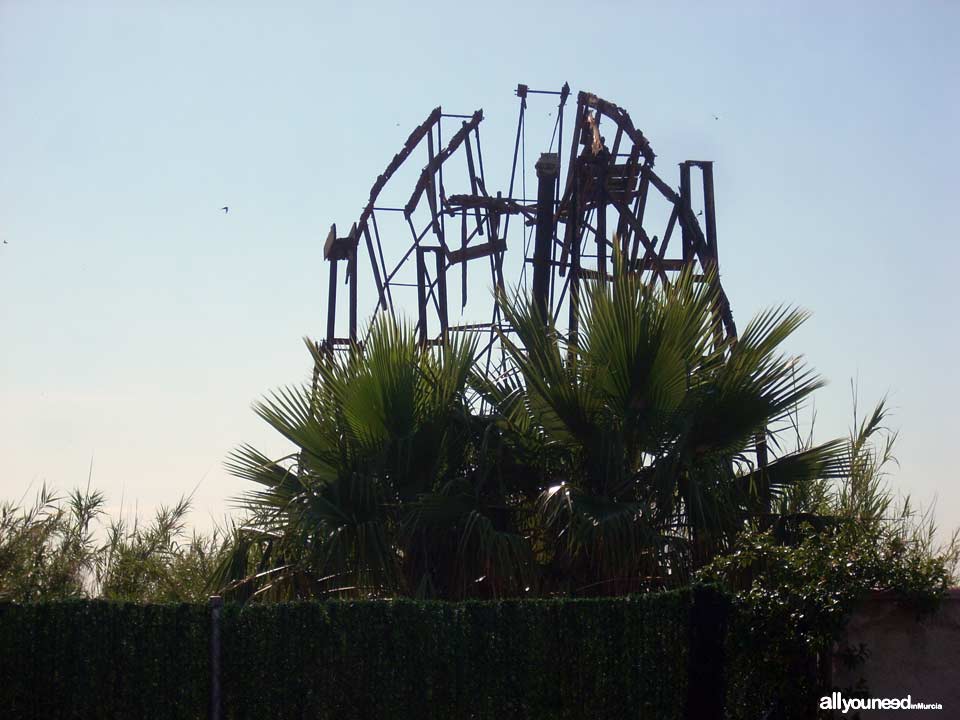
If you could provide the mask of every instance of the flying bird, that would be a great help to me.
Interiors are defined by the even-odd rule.
[[[223,206],[221,209],[225,214],[228,213],[229,209],[229,207],[227,206]]]
[[[719,116],[717,115],[713,115],[713,117],[715,120],[719,120]]]

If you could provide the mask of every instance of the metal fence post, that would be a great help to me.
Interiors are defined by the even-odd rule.
[[[689,619],[688,682],[685,717],[700,720],[722,720],[725,716],[725,683],[727,672],[725,653],[725,643],[730,620],[731,606],[729,598],[713,586],[693,586]]]
[[[211,616],[210,643],[210,697],[209,720],[221,720],[222,703],[221,692],[221,612],[223,605],[223,600],[221,596],[216,595],[209,597],[209,605]]]

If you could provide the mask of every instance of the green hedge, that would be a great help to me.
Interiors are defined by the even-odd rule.
[[[686,694],[689,593],[669,593],[624,600],[598,600],[441,603],[390,602],[282,604],[228,608],[225,613],[224,656],[225,717],[235,720],[269,717],[305,717],[344,720],[375,718],[458,720],[481,718],[580,719],[591,717],[635,717],[672,719],[682,717]]]
[[[447,603],[402,601],[301,603],[239,606],[228,605],[223,609],[222,646],[224,717],[231,720],[270,718],[464,720],[490,718],[557,720],[603,717],[681,720],[688,704],[688,678],[718,676],[718,662],[690,657],[689,647],[710,651],[717,646],[716,597],[697,590],[608,599]],[[202,606],[142,606],[92,601],[30,605],[0,605],[0,705],[6,718],[205,718],[209,688],[209,610]]]
[[[90,600],[22,605],[0,604],[0,716],[5,718],[84,719],[149,718],[159,720],[206,718],[209,685],[209,611],[202,605],[136,605]]]

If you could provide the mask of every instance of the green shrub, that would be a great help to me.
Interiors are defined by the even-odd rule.
[[[818,687],[816,662],[819,654],[832,652],[835,643],[841,641],[847,621],[859,603],[872,591],[888,591],[920,613],[931,612],[947,587],[949,576],[942,559],[930,556],[887,532],[883,525],[844,524],[817,532],[807,526],[806,536],[795,545],[783,545],[769,532],[744,535],[735,551],[719,558],[700,574],[704,579],[722,582],[735,592],[734,626],[729,633],[732,681],[728,701],[732,718],[755,718],[761,710],[779,699],[785,708],[786,717],[805,717],[804,710],[814,706],[813,699],[826,688]]]
[[[732,718],[755,718],[774,703],[781,703],[782,718],[805,717],[818,695],[827,692],[823,663],[829,662],[838,643],[841,658],[856,658],[863,650],[842,647],[846,624],[859,603],[873,591],[886,591],[921,614],[932,612],[952,580],[960,551],[957,532],[940,545],[931,512],[916,512],[908,498],[899,501],[887,480],[887,468],[896,461],[892,452],[897,435],[885,427],[888,411],[882,401],[860,422],[854,393],[854,421],[845,449],[847,472],[840,478],[805,481],[794,485],[775,501],[776,520],[768,529],[743,532],[731,549],[700,571],[701,580],[722,584],[733,594],[736,608],[728,638],[730,680],[727,704]]]

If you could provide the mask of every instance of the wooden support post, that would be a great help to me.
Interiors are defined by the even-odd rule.
[[[467,264],[465,261],[461,267],[461,309],[465,308],[467,302],[468,290],[467,277],[468,279],[467,268]],[[464,208],[461,213],[461,252],[465,252],[467,245],[467,210]]]
[[[358,278],[357,255],[359,236],[358,226],[354,224],[346,238],[337,238],[336,226],[332,225],[324,247],[324,257],[330,264],[330,271],[328,292],[327,343],[332,347],[334,343],[336,319],[338,263],[341,259],[347,262],[346,281],[349,286],[349,294],[348,303],[350,339],[355,341],[357,326],[357,290]],[[382,286],[378,278],[378,286],[382,291]],[[372,249],[368,237],[368,248]]]
[[[327,324],[327,342],[332,345],[335,334],[336,304],[337,296],[337,265],[338,261],[335,259],[328,260],[330,266],[327,313],[328,311]]]
[[[607,179],[607,166],[605,162],[596,164],[596,185],[597,199],[596,234],[597,268],[601,278],[605,279],[607,275],[606,211],[607,199],[606,183]]]
[[[691,211],[691,191],[690,168],[689,163],[685,162],[680,164],[681,184],[680,202],[681,204],[680,217],[682,236],[682,255],[684,262],[691,262],[695,256],[694,251],[694,239],[687,226],[687,218]]]
[[[562,169],[562,149],[563,127],[565,104],[569,95],[569,85],[565,82],[561,90],[560,98],[557,110],[558,116],[558,132],[557,137],[561,139],[557,144],[557,150],[558,164]],[[555,195],[558,199],[562,196],[562,190],[560,186],[560,178],[558,172],[557,187]],[[553,298],[551,293],[551,302]],[[553,251],[551,255],[553,258]]]
[[[713,179],[712,162],[707,161],[699,163],[702,172],[704,199],[704,208],[706,240],[710,257],[715,263],[718,257],[717,244],[717,236]]]
[[[446,343],[448,331],[448,315],[447,298],[446,275],[446,257],[445,259],[443,248],[436,248],[435,252],[436,264],[436,287],[435,291],[437,294],[441,335],[442,340]]]
[[[357,248],[355,244],[348,257],[347,264],[347,277],[349,285],[349,337],[352,342],[356,342],[357,336],[357,306],[358,302],[357,295],[358,274],[357,269]]]
[[[424,258],[424,248],[417,246],[416,251],[417,296],[418,298],[418,339],[421,344],[425,344],[427,339],[427,306],[426,283],[426,272]]]
[[[550,282],[552,275],[551,261],[554,232],[554,195],[560,168],[558,155],[554,153],[544,153],[535,165],[538,179],[538,189],[532,289],[534,303],[544,322],[549,322],[551,315],[549,305]]]
[[[579,174],[575,172],[573,178],[574,188],[568,213],[568,221],[567,228],[572,238],[569,248],[570,275],[569,280],[568,346],[572,357],[578,344],[579,307],[580,255],[579,203],[580,194],[579,181]]]

